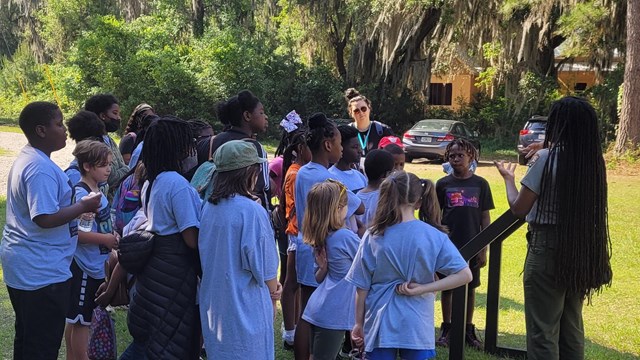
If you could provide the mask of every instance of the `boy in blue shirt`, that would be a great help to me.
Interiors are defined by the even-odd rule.
[[[13,164],[8,177],[6,220],[0,251],[4,279],[15,315],[14,359],[56,359],[63,335],[66,311],[68,307],[71,272],[70,265],[76,246],[76,218],[83,213],[97,211],[101,199],[101,195],[88,196],[72,204],[72,189],[66,174],[49,158],[52,152],[62,149],[66,144],[66,130],[61,112],[56,104],[45,102],[34,102],[27,105],[20,114],[19,124],[28,141]]]

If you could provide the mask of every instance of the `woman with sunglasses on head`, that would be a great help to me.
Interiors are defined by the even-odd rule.
[[[388,126],[375,120],[371,120],[371,101],[362,95],[354,88],[350,88],[345,91],[345,97],[347,104],[347,109],[351,118],[355,121],[350,124],[359,131],[358,140],[365,156],[370,149],[377,149],[379,141],[384,137],[394,135],[392,129]]]

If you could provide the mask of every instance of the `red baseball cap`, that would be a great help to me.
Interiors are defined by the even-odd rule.
[[[388,145],[393,144],[394,144],[402,148],[404,148],[402,141],[399,137],[393,136],[387,136],[385,137],[384,137],[379,141],[378,148],[382,149]]]

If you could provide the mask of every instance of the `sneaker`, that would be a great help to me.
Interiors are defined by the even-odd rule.
[[[287,351],[292,351],[294,350],[294,346],[293,343],[289,343],[287,340],[283,340],[283,349]]]
[[[467,345],[475,349],[476,350],[483,350],[484,346],[483,342],[477,337],[475,326],[474,324],[467,324],[466,329],[465,341]]]
[[[358,349],[353,349],[349,352],[348,357],[349,359],[354,360],[363,360],[365,359],[364,352],[362,352]]]
[[[449,335],[451,327],[451,323],[444,323],[444,321],[441,325],[441,333],[440,337],[436,340],[436,345],[439,346],[444,347],[448,347],[449,345]]]

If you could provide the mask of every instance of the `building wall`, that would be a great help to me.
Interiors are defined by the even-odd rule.
[[[451,82],[452,86],[452,98],[451,105],[437,105],[429,104],[429,106],[438,106],[448,108],[454,111],[458,110],[461,104],[469,104],[474,95],[481,90],[475,86],[476,78],[474,74],[453,74],[440,76],[431,75],[431,84],[438,83],[446,84]],[[586,89],[590,88],[599,82],[594,71],[579,71],[574,70],[570,71],[558,71],[558,83],[562,92],[565,94],[575,93],[575,84],[582,83],[586,84]]]
[[[563,93],[568,94],[573,92],[577,83],[582,83],[586,84],[586,89],[590,88],[596,84],[597,80],[596,75],[594,71],[558,71],[558,83]]]
[[[456,74],[454,75],[448,75],[440,76],[432,75],[430,82],[432,83],[444,83],[442,84],[451,83],[452,85],[452,100],[450,106],[441,105],[436,105],[449,108],[454,111],[460,109],[460,103],[467,104],[471,101],[472,97],[478,90],[475,85],[475,76],[471,74]],[[435,105],[429,105],[432,106],[437,106]]]

